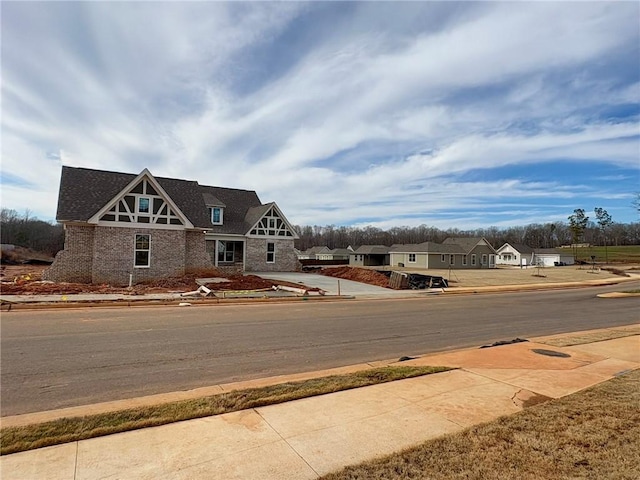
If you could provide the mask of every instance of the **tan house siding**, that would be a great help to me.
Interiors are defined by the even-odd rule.
[[[280,239],[248,238],[245,243],[246,252],[245,255],[245,271],[251,272],[290,271],[295,271],[299,269],[299,263],[294,250],[294,239]],[[274,243],[275,249],[275,263],[267,263],[266,245],[268,241]]]
[[[43,272],[42,279],[57,282],[91,283],[92,278],[93,257],[94,239],[94,226],[87,226],[65,225],[65,240],[64,249],[58,252],[52,265]]]

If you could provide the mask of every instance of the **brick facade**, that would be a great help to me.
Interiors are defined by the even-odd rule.
[[[245,262],[245,271],[250,272],[272,272],[295,271],[299,270],[299,263],[296,255],[294,251],[294,239],[265,239],[247,238],[245,244],[246,251]],[[271,242],[275,244],[275,263],[267,263],[267,242]]]
[[[94,236],[95,227],[89,226],[65,225],[65,240],[64,249],[58,252],[52,265],[43,272],[43,280],[58,282],[91,283],[92,279]]]
[[[181,230],[170,230],[137,228],[66,226],[65,249],[58,253],[52,266],[44,272],[43,279],[60,282],[97,283],[106,283],[114,285],[129,285],[130,274],[134,284],[151,279],[184,274],[187,269],[211,268],[212,264],[205,248],[204,234],[200,232],[189,232]],[[150,234],[150,266],[146,268],[134,267],[135,238],[136,234]]]
[[[185,271],[213,268],[213,263],[211,257],[207,250],[204,233],[196,231],[187,231],[185,234]]]

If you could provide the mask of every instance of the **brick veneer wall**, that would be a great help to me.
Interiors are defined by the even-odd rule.
[[[203,233],[172,230],[94,226],[65,226],[65,248],[56,255],[54,263],[43,274],[43,279],[57,282],[106,283],[116,285],[128,285],[130,273],[134,284],[144,280],[184,274],[186,269],[212,268],[213,264],[207,252]],[[151,259],[149,268],[134,268],[135,234],[150,234]]]
[[[205,236],[203,232],[195,232],[187,231],[185,234],[185,271],[201,269],[212,268],[214,265],[208,252],[205,240]]]
[[[57,282],[63,282],[90,283],[92,279],[94,232],[95,227],[91,226],[83,226],[67,225],[65,228],[65,240],[64,249],[58,252],[52,265],[43,272],[42,279]]]
[[[136,228],[102,227],[96,227],[94,247],[94,261],[92,283],[108,283],[116,285],[127,285],[129,281],[129,275],[133,274],[133,284],[150,279],[184,274],[185,268],[185,231]],[[135,234],[150,234],[150,267],[146,268],[134,267]]]
[[[299,270],[299,263],[294,251],[294,239],[275,239],[271,240],[263,239],[248,238],[245,243],[246,252],[245,265],[245,271],[249,272],[290,271],[295,271]],[[275,243],[275,263],[267,263],[266,259],[267,245],[267,241]]]

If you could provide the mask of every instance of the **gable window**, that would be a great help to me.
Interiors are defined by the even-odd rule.
[[[149,213],[150,203],[150,199],[147,197],[138,197],[138,212],[141,213]]]
[[[267,246],[266,259],[267,263],[275,263],[275,243],[271,242],[267,242]]]
[[[222,208],[218,207],[211,207],[210,209],[211,219],[211,223],[215,225],[221,225],[223,222],[223,212]]]
[[[408,256],[408,262],[411,263],[415,263],[416,261],[416,254],[414,253],[410,253]]]
[[[136,234],[135,237],[134,260],[134,266],[138,268],[144,268],[150,266],[150,235],[146,234]]]
[[[472,254],[471,257],[471,264],[472,266],[476,266],[476,254]]]

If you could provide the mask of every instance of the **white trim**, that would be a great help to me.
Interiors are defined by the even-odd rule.
[[[133,238],[134,244],[134,258],[133,267],[137,269],[142,268],[150,268],[151,260],[151,233],[135,233]],[[148,256],[147,265],[136,265],[136,253],[139,251],[144,251],[148,252]],[[144,236],[148,237],[148,249],[138,249],[136,245],[137,241],[137,236]]]
[[[271,205],[265,212],[247,231],[245,235],[251,238],[288,239],[300,239],[296,232],[291,223],[287,219],[282,212],[275,202],[268,203],[262,206]],[[276,211],[284,223],[287,228],[292,234],[292,236],[279,236],[259,235],[255,235],[250,233],[253,229],[257,227],[260,222],[266,215],[269,211],[272,206]]]
[[[96,223],[90,226],[109,227],[132,228],[138,229],[145,228],[143,229],[170,230],[187,230],[187,228],[183,225],[162,224],[142,223],[133,222],[103,221],[101,220]],[[203,229],[194,227],[188,230],[205,230]]]
[[[224,208],[220,206],[208,206],[207,208],[209,209],[210,213],[210,218],[212,225],[223,225]],[[214,222],[213,215],[214,209],[218,209],[220,212],[220,221],[218,222]]]
[[[416,263],[417,259],[417,257],[416,253],[410,253],[406,254],[408,255],[407,259],[407,263]],[[411,260],[411,255],[413,255],[413,260]]]
[[[136,186],[138,182],[145,178],[150,182],[160,197],[163,197],[165,201],[169,205],[176,215],[184,224],[182,227],[186,229],[195,229],[194,225],[189,221],[185,214],[181,211],[170,197],[153,176],[147,168],[146,168],[135,178],[108,202],[95,214],[86,222],[93,224],[99,224],[101,216],[108,213],[111,208],[116,206],[119,201],[126,195],[129,194],[131,189]],[[114,225],[119,222],[104,222],[110,225]],[[141,195],[133,193],[130,195]],[[141,225],[152,225],[151,223]],[[136,208],[137,211],[137,203]]]
[[[266,243],[266,249],[265,251],[266,255],[265,260],[266,258],[266,263],[271,264],[277,263],[276,262],[276,246],[275,248],[276,242],[274,241],[269,241],[269,239]],[[273,260],[270,261],[268,260],[270,252],[271,253],[273,254]],[[273,244],[273,251],[271,252],[269,250],[269,244]]]

